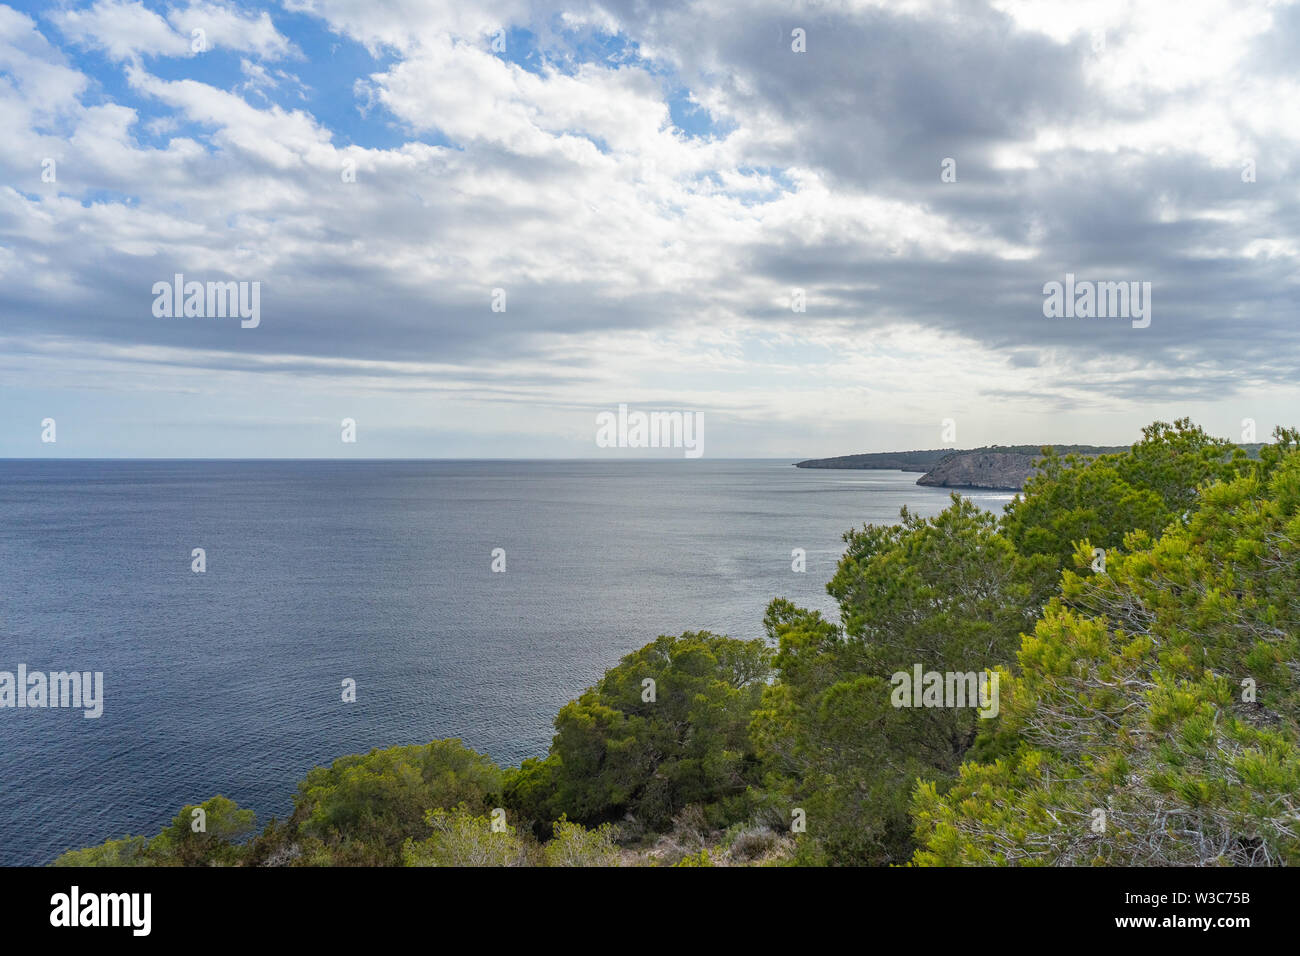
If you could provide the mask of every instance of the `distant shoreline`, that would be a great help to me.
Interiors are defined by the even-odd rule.
[[[1022,445],[1018,446],[989,446],[973,449],[937,449],[852,455],[802,461],[795,464],[798,468],[868,470],[887,469],[922,473],[916,484],[924,486],[979,490],[1016,492],[1022,490],[1025,482],[1036,471],[1035,464],[1047,446]],[[1055,447],[1060,454],[1074,454],[1089,457],[1126,451],[1128,446],[1067,445]]]
[[[1036,463],[1050,447],[1059,456],[1075,455],[1086,458],[1126,452],[1130,446],[1063,445],[1034,445],[1000,446],[995,445],[972,449],[936,449],[849,455],[795,462],[797,468],[856,470],[893,470],[922,473],[916,484],[925,486],[988,491],[1018,492],[1036,471]],[[1252,458],[1258,457],[1262,442],[1238,445]]]

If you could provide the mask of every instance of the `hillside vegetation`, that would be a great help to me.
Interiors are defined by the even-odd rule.
[[[203,804],[206,830],[194,830],[195,807],[185,807],[157,837],[130,837],[62,855],[55,865],[921,865],[1277,865],[1300,863],[1300,433],[1282,428],[1254,456],[1184,421],[1152,424],[1131,448],[1098,456],[1051,452],[1001,516],[982,511],[958,495],[933,519],[903,511],[900,524],[852,529],[829,591],[840,607],[838,623],[779,598],[766,610],[764,640],[741,640],[703,632],[661,637],[627,657],[558,714],[549,754],[502,769],[453,739],[350,756],[312,770],[299,785],[292,814],[255,832],[252,816],[219,795]],[[946,699],[907,700],[897,674],[978,674],[983,709]]]

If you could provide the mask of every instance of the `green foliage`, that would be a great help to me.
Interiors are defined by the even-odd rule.
[[[70,849],[55,859],[51,865],[57,867],[107,867],[156,865],[146,856],[147,838],[140,836],[128,836],[121,839],[107,841],[103,844],[80,849]]]
[[[342,757],[328,767],[313,768],[301,782],[288,832],[281,837],[282,842],[297,840],[303,847],[307,862],[331,865],[397,865],[404,840],[424,832],[426,810],[463,805],[476,814],[495,807],[503,784],[503,774],[490,759],[465,747],[459,740],[451,739]]]
[[[1072,455],[1060,456],[1047,447],[1038,472],[1027,481],[1024,490],[1006,509],[1003,532],[1023,555],[1043,554],[1063,563],[1074,553],[1076,543],[1085,539],[1107,551],[1120,545],[1126,533],[1140,529],[1155,537],[1172,522],[1179,521],[1195,506],[1198,487],[1208,482],[1228,479],[1254,465],[1232,443],[1211,437],[1185,418],[1171,424],[1157,421],[1143,430],[1143,438],[1126,452],[1089,458]]]
[[[615,828],[608,823],[589,830],[579,824],[568,821],[566,817],[561,817],[554,825],[552,839],[545,845],[544,852],[545,865],[552,867],[610,867],[620,865],[620,853],[614,842]]]
[[[715,865],[707,849],[701,849],[698,853],[685,856],[672,865],[676,867],[712,867]]]
[[[920,519],[904,509],[899,526],[868,526],[845,535],[848,548],[828,589],[839,602],[843,629],[784,600],[773,601],[764,620],[769,639],[777,644],[777,681],[766,690],[753,729],[769,771],[767,787],[786,796],[786,818],[794,805],[806,809],[809,822],[802,859],[827,857],[834,862],[880,864],[905,861],[913,851],[909,795],[916,778],[947,779],[989,724],[972,709],[894,707],[889,676],[921,664],[926,671],[981,672],[1011,661],[1021,629],[1032,622],[1049,567],[1042,560],[1021,558],[997,531],[997,519],[954,494],[950,507],[932,519]]]
[[[1072,554],[1078,541],[1087,539],[1106,549],[1117,547],[1128,530],[1142,529],[1156,535],[1174,518],[1173,514],[1153,490],[1128,485],[1115,466],[1116,455],[1083,460],[1074,456],[1060,457],[1048,449],[1039,465],[1039,471],[1027,480],[1023,493],[1007,506],[1004,527],[1006,535],[1022,553],[1047,555],[1062,563]]]
[[[239,843],[253,832],[255,816],[252,811],[240,809],[235,802],[219,795],[203,803],[184,807],[159,834],[151,839],[137,836],[107,841],[104,845],[65,852],[53,862],[54,866],[204,866],[237,865],[244,861],[245,849]]]
[[[237,844],[253,833],[256,815],[250,810],[241,810],[235,802],[219,795],[203,803],[184,807],[163,831],[149,843],[148,854],[176,865],[186,866],[207,865],[235,865],[241,860],[241,849]]]
[[[514,826],[504,824],[494,830],[491,816],[473,813],[464,803],[450,810],[440,808],[431,810],[426,815],[427,824],[434,830],[433,836],[419,843],[409,838],[401,849],[402,865],[416,867],[505,867],[530,865],[536,858],[535,846],[519,834]]]
[[[1212,437],[1184,417],[1171,424],[1158,421],[1143,429],[1143,438],[1125,454],[1116,457],[1116,467],[1122,480],[1129,485],[1156,493],[1167,511],[1177,518],[1185,516],[1196,506],[1199,488],[1206,483],[1229,480],[1247,466],[1246,454],[1228,441]]]
[[[527,760],[506,786],[506,803],[538,821],[552,820],[564,813],[585,824],[617,819],[628,813],[649,828],[665,827],[679,809],[696,802],[721,820],[742,812],[747,786],[757,778],[747,727],[770,669],[769,653],[762,641],[741,641],[702,632],[676,637],[664,636],[623,658],[599,683],[559,711],[550,755],[544,760]],[[648,688],[647,680],[653,681],[653,701]]]
[[[950,507],[931,519],[920,519],[904,508],[898,525],[865,527],[845,534],[848,549],[827,589],[838,601],[851,655],[859,655],[878,672],[909,667],[918,660],[938,669],[963,670],[1009,659],[1019,630],[1032,622],[1040,594],[1052,577],[1047,562],[1022,559],[999,532],[997,518],[954,493]]]
[[[963,766],[958,783],[945,794],[929,784],[918,787],[914,804],[920,864],[1185,865],[1300,863],[1300,698],[1295,683],[1300,664],[1300,459],[1292,445],[1275,450],[1231,480],[1201,487],[1195,512],[1155,541],[1145,532],[1131,533],[1100,575],[1064,572],[1060,599],[1053,601],[1018,652],[1019,674],[1003,684],[1004,730],[1018,735],[1019,747],[1003,760]]]

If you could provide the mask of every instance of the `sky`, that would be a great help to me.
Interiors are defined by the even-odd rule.
[[[597,416],[620,407],[699,416],[704,457],[809,457],[954,445],[1133,442],[1147,422],[1189,416],[1214,434],[1238,440],[1300,422],[1300,4],[1290,2],[1051,0],[532,2],[528,0],[294,0],[260,3],[60,1],[0,8],[0,457],[594,457],[676,452],[597,446]],[[1122,316],[1047,316],[1045,287],[1075,281],[1149,288],[1149,325]],[[233,282],[259,305],[255,322],[228,315],[172,314],[157,301],[178,275],[200,284]]]

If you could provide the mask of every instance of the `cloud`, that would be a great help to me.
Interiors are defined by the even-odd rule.
[[[99,1],[50,13],[49,26],[0,6],[0,183],[0,303],[12,347],[30,355],[92,355],[100,387],[126,390],[142,366],[155,383],[237,375],[253,391],[307,381],[480,410],[528,404],[539,432],[573,435],[572,411],[621,400],[698,403],[739,424],[766,421],[789,442],[854,440],[853,422],[871,421],[880,447],[957,409],[1002,442],[1047,438],[1047,408],[1122,418],[1126,428],[1193,403],[1273,406],[1298,371],[1296,150],[1300,119],[1279,106],[1300,94],[1282,52],[1300,36],[1294,4],[854,3],[791,7],[771,0],[588,4],[566,10],[544,3],[299,2],[277,11]],[[263,283],[263,321],[255,333],[208,320],[157,320],[150,313],[152,283],[175,275]],[[1084,279],[1153,283],[1152,326],[1044,319],[1042,286],[1071,272]],[[227,60],[192,58],[189,31],[200,26]],[[5,384],[30,389],[38,379],[11,365]],[[58,159],[58,182],[42,182],[41,157]],[[806,30],[807,53],[790,49],[793,29]],[[493,289],[506,290],[506,312],[491,310]],[[940,179],[943,160],[955,160],[955,182]],[[267,65],[293,56],[294,74]]]
[[[146,8],[140,0],[98,0],[89,9],[68,9],[56,12],[51,16],[68,39],[81,46],[103,50],[113,60],[128,60],[142,55],[178,57],[190,55],[190,40],[175,30],[164,17]]]
[[[168,20],[181,34],[194,37],[196,31],[202,31],[209,48],[226,49],[249,54],[263,59],[272,60],[297,55],[297,50],[291,42],[277,31],[268,13],[264,11],[257,15],[242,15],[235,7],[211,2],[200,2],[169,11]]]
[[[113,60],[127,61],[145,57],[186,57],[217,49],[237,51],[268,59],[278,59],[295,53],[293,45],[276,30],[268,13],[264,11],[260,15],[242,14],[232,6],[209,2],[200,2],[168,9],[165,16],[146,7],[142,0],[96,0],[92,7],[58,10],[50,16],[68,39],[79,46],[101,50]]]

